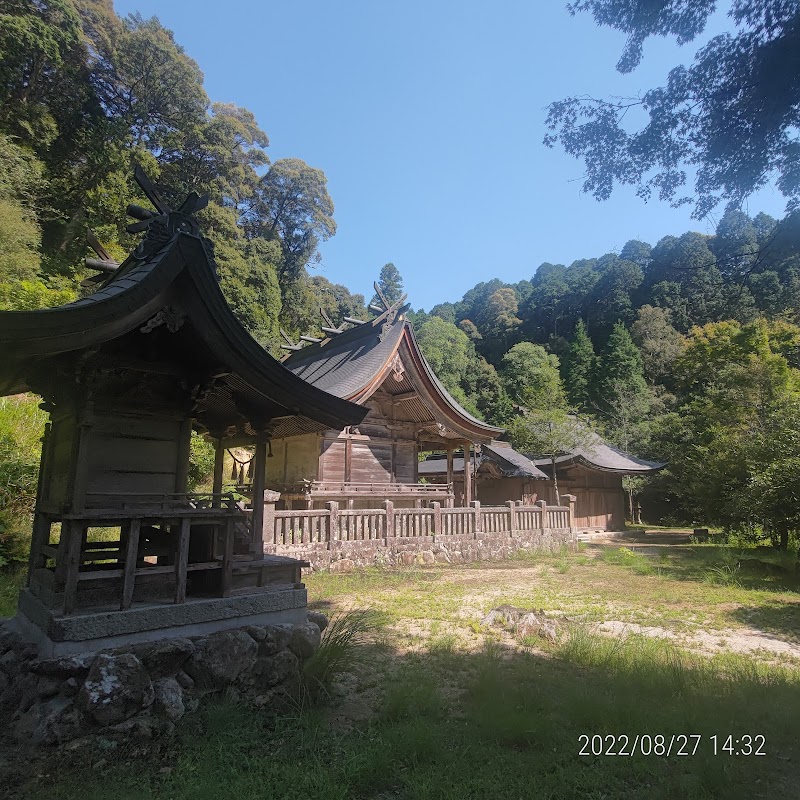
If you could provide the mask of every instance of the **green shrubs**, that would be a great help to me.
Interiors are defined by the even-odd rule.
[[[30,394],[0,398],[0,568],[10,563],[27,560],[32,516],[36,493],[42,437],[47,416],[38,406],[38,399]]]

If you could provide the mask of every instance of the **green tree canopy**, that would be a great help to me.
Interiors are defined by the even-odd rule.
[[[774,179],[793,209],[800,200],[800,172],[796,169],[800,107],[796,76],[800,68],[800,11],[796,3],[777,0],[734,0],[728,15],[735,30],[715,36],[696,52],[692,65],[672,68],[664,85],[645,92],[639,97],[607,100],[574,97],[552,103],[548,111],[546,145],[561,144],[568,153],[584,160],[586,171],[582,189],[599,199],[608,199],[615,183],[634,185],[645,201],[653,194],[676,205],[693,201],[695,218],[703,218],[723,200],[738,206],[747,196]],[[651,36],[673,36],[681,45],[699,37],[717,5],[713,0],[654,0],[633,4],[625,0],[577,0],[568,6],[572,13],[589,11],[597,23],[623,32],[629,37],[616,68],[623,73],[632,72],[641,61],[644,41]],[[640,129],[630,130],[631,108],[639,108],[649,119]],[[693,199],[686,187],[691,172],[696,172]]]
[[[547,353],[542,346],[527,342],[521,342],[513,346],[502,359],[500,373],[508,395],[513,401],[530,409],[558,408],[565,406],[565,398],[559,370],[559,362],[557,356]]]

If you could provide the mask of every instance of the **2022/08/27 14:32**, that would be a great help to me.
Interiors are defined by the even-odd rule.
[[[704,737],[700,734],[639,734],[632,736],[625,734],[617,734],[593,735],[583,734],[578,737],[580,749],[578,756],[632,757],[635,755],[665,757],[674,756],[683,757],[696,755],[704,738],[710,743],[713,755],[747,756],[765,756],[766,737],[762,734],[720,735],[715,734]]]

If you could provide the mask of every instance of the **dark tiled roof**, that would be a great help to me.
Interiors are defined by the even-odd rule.
[[[664,467],[665,463],[653,462],[638,458],[606,443],[598,434],[593,432],[588,435],[589,443],[586,447],[577,448],[574,452],[556,457],[556,465],[562,465],[578,462],[595,469],[624,474],[644,474],[654,472]],[[534,458],[533,462],[540,466],[548,467],[552,461],[548,458]]]
[[[314,430],[358,424],[365,416],[366,410],[305,383],[283,367],[258,344],[236,318],[222,294],[213,264],[200,237],[178,232],[157,252],[141,261],[131,258],[94,294],[62,307],[28,311],[0,312],[0,351],[10,355],[0,361],[0,394],[28,391],[31,373],[51,375],[50,366],[66,353],[95,352],[102,346],[137,330],[168,304],[177,304],[188,321],[175,336],[177,346],[183,339],[197,359],[196,371],[208,370],[216,375],[209,397],[215,392],[221,397],[216,408],[236,421],[240,416],[233,397],[244,397],[264,420],[284,419],[283,425],[299,423]]]
[[[543,472],[526,456],[516,451],[506,443],[494,442],[490,445],[484,445],[481,450],[494,460],[505,474],[539,479],[548,479],[547,475]],[[505,461],[505,469],[503,463]]]
[[[372,382],[398,347],[403,331],[404,323],[397,320],[380,340],[381,326],[366,325],[360,337],[341,335],[326,341],[325,346],[305,347],[282,363],[297,376],[323,390],[342,398],[348,398],[357,395]]]
[[[358,396],[375,382],[400,347],[407,331],[410,346],[423,371],[442,400],[442,406],[450,408],[452,417],[481,429],[481,436],[488,438],[501,434],[503,430],[476,418],[460,405],[449,393],[435,374],[419,348],[410,325],[404,321],[402,312],[391,324],[387,318],[390,312],[386,312],[375,319],[292,353],[283,361],[284,365],[296,375],[317,387],[342,398],[360,400]]]
[[[478,457],[479,466],[486,461],[492,461],[506,477],[521,477],[533,479],[548,479],[547,475],[538,468],[530,459],[514,450],[507,444],[494,441],[491,445],[483,444],[481,453]],[[438,456],[433,456],[420,463],[418,469],[419,476],[447,474],[446,458]],[[453,458],[453,473],[463,472],[464,466],[464,455]]]

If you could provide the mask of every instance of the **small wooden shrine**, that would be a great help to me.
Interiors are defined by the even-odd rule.
[[[388,498],[399,508],[419,506],[435,500],[445,506],[466,505],[475,498],[469,468],[463,468],[459,497],[454,494],[453,480],[443,484],[419,483],[418,452],[428,450],[444,450],[452,460],[455,449],[469,450],[477,443],[488,443],[503,431],[471,416],[444,388],[422,353],[405,315],[404,298],[395,303],[383,302],[376,317],[368,322],[348,317],[339,327],[326,318],[325,339],[304,338],[306,346],[289,341],[284,347],[290,351],[282,363],[297,376],[312,385],[364,407],[366,415],[362,422],[339,431],[333,428],[315,433],[299,433],[273,437],[273,457],[268,464],[267,486],[280,492],[285,507],[319,508],[332,499],[349,508],[377,508]]]
[[[128,208],[139,220],[128,231],[146,231],[142,242],[120,266],[107,260],[86,260],[105,271],[95,292],[67,306],[33,311],[0,313],[0,394],[39,393],[50,416],[43,441],[28,579],[20,599],[19,625],[43,641],[52,652],[73,652],[138,639],[212,630],[259,620],[303,621],[307,597],[299,576],[303,561],[264,555],[262,541],[265,503],[276,499],[264,490],[269,440],[314,436],[360,423],[367,410],[307,384],[267,354],[234,317],[220,290],[211,243],[202,237],[193,214],[205,201],[193,194],[177,211],[167,207],[142,172],[136,178],[157,209]],[[254,446],[252,500],[247,504],[221,492],[224,449],[236,445]],[[187,490],[192,430],[214,441],[217,454],[213,492],[200,495]]]
[[[509,500],[519,502],[525,505],[534,505],[541,495],[547,496],[546,486],[550,483],[550,478],[529,459],[516,451],[506,442],[495,441],[482,445],[472,455],[471,471],[476,498],[482,505],[493,506],[505,505]],[[449,461],[445,454],[433,453],[418,465],[419,476],[435,484],[452,483],[457,497],[463,492],[464,453],[459,451]]]
[[[574,524],[580,530],[613,531],[623,530],[625,526],[626,493],[623,487],[623,478],[627,476],[650,476],[666,465],[641,459],[608,444],[598,434],[589,434],[589,440],[586,446],[556,458],[556,469],[560,494],[569,493],[577,497],[574,515]],[[552,463],[550,458],[536,458],[533,462],[551,478],[541,493],[541,497],[549,503],[556,503],[552,477]]]

